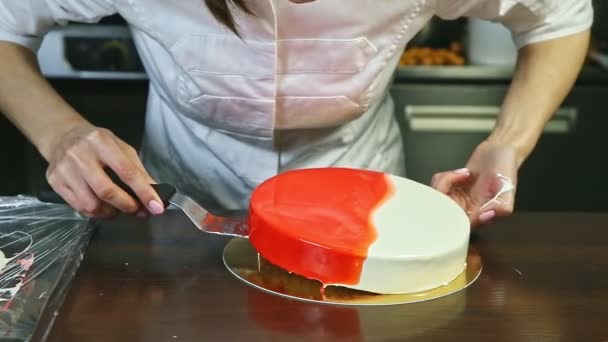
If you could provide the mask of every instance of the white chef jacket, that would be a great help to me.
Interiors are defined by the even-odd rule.
[[[136,46],[150,79],[150,88],[141,158],[151,175],[159,182],[169,182],[204,204],[233,208],[245,208],[251,192],[262,180],[288,169],[321,166],[345,166],[378,170],[403,175],[405,167],[400,132],[394,117],[393,103],[387,91],[401,54],[407,43],[433,15],[448,19],[470,16],[504,23],[511,30],[516,47],[582,31],[590,27],[592,20],[592,0],[320,0],[305,4],[295,4],[285,0],[248,1],[255,17],[236,12],[236,20],[242,39],[236,36],[213,18],[201,0],[0,0],[0,39],[24,45],[36,51],[45,33],[54,26],[68,21],[95,22],[105,16],[119,13],[129,23]]]

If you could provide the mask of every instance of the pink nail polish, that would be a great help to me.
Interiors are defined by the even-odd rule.
[[[479,216],[479,220],[482,222],[487,222],[494,218],[496,214],[495,211],[491,210],[483,213]]]
[[[149,202],[148,207],[151,213],[155,215],[159,215],[163,213],[164,209],[162,205],[158,202],[154,200],[153,200]]]
[[[469,169],[467,168],[463,168],[459,169],[453,171],[456,173],[461,174],[466,174],[470,173]]]

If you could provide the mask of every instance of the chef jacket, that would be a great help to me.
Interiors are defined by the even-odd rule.
[[[240,38],[215,20],[201,0],[1,0],[0,5],[0,39],[20,44],[36,52],[47,30],[69,22],[95,23],[105,16],[120,14],[128,23],[136,46],[150,80],[144,139],[140,154],[146,168],[157,181],[167,182],[206,205],[234,208],[245,208],[251,192],[260,182],[284,170],[307,167],[342,166],[372,169],[404,176],[405,166],[400,130],[395,120],[393,103],[388,91],[394,70],[407,43],[434,15],[446,19],[473,17],[500,22],[510,29],[517,47],[582,31],[590,27],[593,13],[591,0],[322,0],[304,4],[295,4],[285,0],[248,1],[254,16],[234,10]]]

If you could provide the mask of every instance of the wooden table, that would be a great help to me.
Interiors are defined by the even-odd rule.
[[[308,303],[276,297],[250,287],[228,273],[220,258],[226,238],[199,233],[181,212],[172,211],[166,215],[147,220],[123,217],[100,225],[51,331],[48,341],[289,341],[507,341],[608,341],[608,214],[562,213],[519,213],[485,228],[472,237],[472,246],[479,251],[484,267],[481,277],[468,288],[451,296],[422,303],[382,307],[341,307]]]

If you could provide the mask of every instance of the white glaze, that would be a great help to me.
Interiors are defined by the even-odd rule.
[[[408,179],[389,175],[386,179],[394,185],[394,194],[371,214],[371,219],[378,232],[377,240],[370,246],[359,283],[351,288],[386,294],[407,293],[425,291],[449,283],[465,270],[470,231],[470,222],[463,209],[447,196],[430,187]]]

